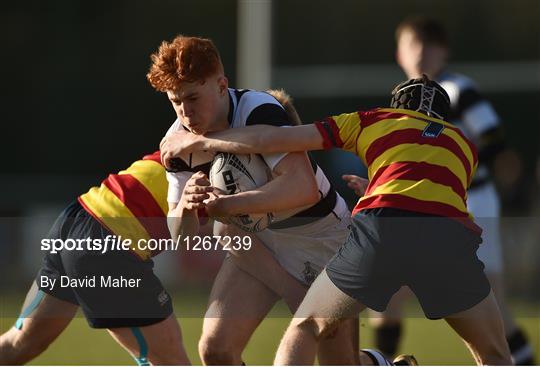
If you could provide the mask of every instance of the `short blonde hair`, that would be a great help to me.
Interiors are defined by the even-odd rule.
[[[292,125],[301,125],[302,123],[298,113],[295,108],[293,104],[293,100],[291,96],[282,89],[270,89],[265,92],[271,95],[283,106]]]

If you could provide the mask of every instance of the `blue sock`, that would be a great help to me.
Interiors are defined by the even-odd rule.
[[[149,366],[150,364],[147,358],[148,351],[148,347],[145,339],[142,333],[138,327],[132,327],[131,330],[137,341],[139,345],[139,357],[134,358],[138,365],[141,366]]]

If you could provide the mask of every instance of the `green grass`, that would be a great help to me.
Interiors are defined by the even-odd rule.
[[[77,317],[60,337],[39,357],[32,361],[31,365],[133,365],[134,361],[121,347],[116,344],[105,330],[98,330],[89,328],[84,318]],[[471,365],[473,361],[465,347],[444,321],[431,321],[417,317],[405,319],[405,337],[401,346],[401,352],[413,353],[423,365]],[[267,365],[272,363],[276,347],[290,319],[283,317],[286,313],[284,306],[280,303],[273,309],[271,316],[265,320],[253,336],[243,356],[248,365]],[[201,364],[197,352],[197,344],[202,328],[202,318],[193,316],[202,314],[206,301],[203,294],[190,292],[188,297],[185,293],[176,295],[175,310],[182,328],[186,348],[190,358],[194,364]],[[537,317],[520,318],[516,321],[527,331],[536,354],[540,356],[540,318],[534,304],[513,304],[513,309],[521,311],[520,315],[533,315]],[[3,296],[0,315],[0,331],[4,332],[14,324],[17,311],[23,299],[22,295]],[[363,318],[360,326],[362,347],[373,347],[369,322]],[[182,317],[183,314],[191,317]]]

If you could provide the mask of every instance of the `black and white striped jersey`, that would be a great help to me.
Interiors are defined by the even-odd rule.
[[[499,117],[492,106],[478,91],[477,87],[473,81],[465,76],[457,73],[443,72],[438,76],[437,81],[446,91],[450,97],[451,107],[448,120],[460,128],[463,132],[479,149],[479,165],[471,186],[472,187],[488,182],[489,178],[488,162],[499,152],[502,146],[502,139],[488,139],[486,138],[495,133],[500,137],[500,131],[501,125]],[[489,140],[491,144],[484,144],[483,140]]]
[[[267,124],[277,126],[290,126],[290,121],[283,107],[274,97],[265,92],[243,89],[235,89],[229,88],[230,105],[228,119],[230,128],[237,128],[257,124]],[[321,197],[319,203],[309,207],[299,208],[277,216],[275,228],[283,228],[308,223],[331,213],[339,196],[328,180],[321,168],[310,157]],[[194,172],[201,171],[208,175],[214,154],[210,152],[197,152],[183,156],[176,160],[174,169],[167,172],[167,178],[169,183],[168,196],[168,202],[175,203],[179,202],[185,184]],[[279,153],[275,154],[262,154],[261,156],[272,171],[277,165],[288,153]],[[177,118],[167,133],[184,128],[179,118]]]

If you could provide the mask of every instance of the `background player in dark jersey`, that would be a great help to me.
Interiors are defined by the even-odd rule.
[[[312,364],[317,350],[319,338],[332,331],[343,317],[347,317],[365,307],[381,311],[385,309],[392,295],[404,284],[413,290],[428,318],[444,318],[466,343],[478,364],[512,364],[498,305],[475,252],[481,241],[480,230],[466,209],[466,189],[471,182],[478,162],[475,148],[458,129],[445,121],[449,108],[449,98],[442,87],[425,76],[420,79],[412,79],[397,86],[392,93],[392,108],[370,110],[330,117],[321,123],[288,128],[280,128],[261,125],[209,134],[202,136],[179,131],[169,140],[175,154],[204,149],[244,153],[305,150],[339,147],[357,154],[367,164],[370,183],[363,198],[356,205],[351,236],[312,285],[281,342],[275,364]]]
[[[504,322],[506,337],[516,364],[521,365],[534,364],[532,349],[527,340],[526,336],[514,321],[504,301],[503,263],[501,238],[499,230],[500,202],[490,171],[498,153],[504,149],[502,127],[499,117],[491,105],[479,92],[473,81],[461,74],[451,72],[446,68],[449,51],[448,37],[443,25],[433,19],[418,16],[406,19],[396,28],[396,38],[397,46],[396,57],[398,63],[409,78],[416,78],[425,73],[440,84],[449,95],[451,108],[447,120],[456,125],[478,147],[479,165],[468,192],[467,207],[483,230],[483,242],[478,251],[478,257],[484,264],[486,273],[499,303]],[[386,312],[380,317],[373,318],[375,324],[376,346],[390,356],[396,354],[401,333],[401,308],[410,292],[404,289],[395,296]]]

